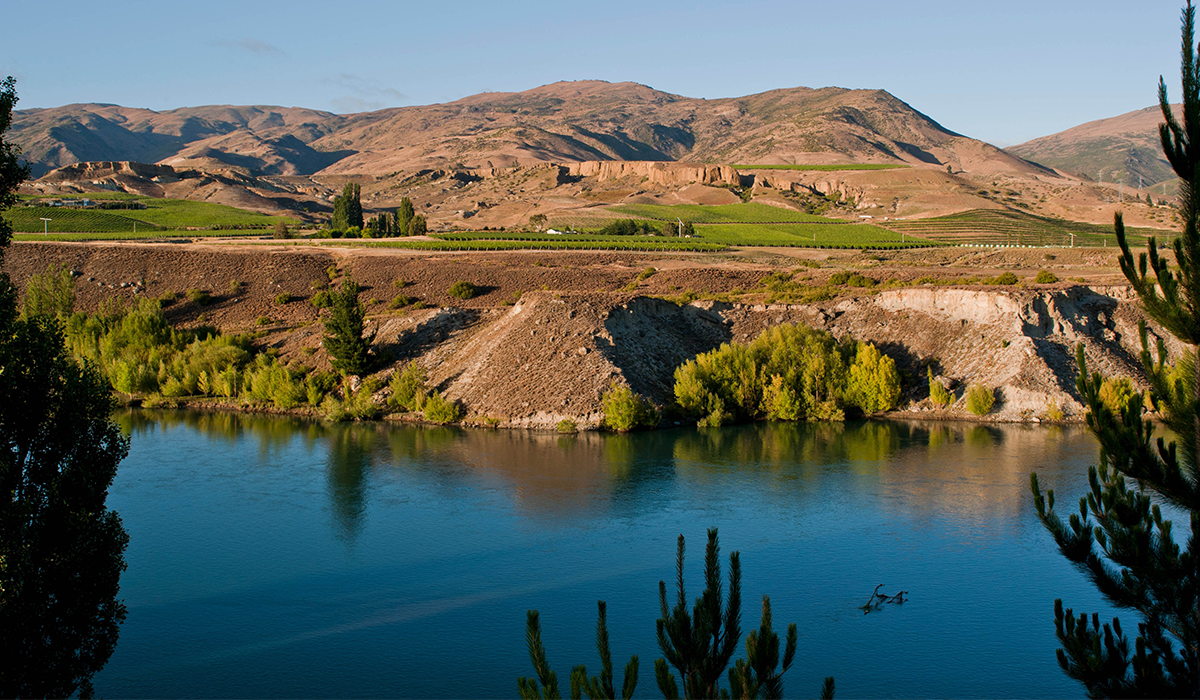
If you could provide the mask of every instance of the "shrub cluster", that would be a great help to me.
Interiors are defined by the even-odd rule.
[[[927,370],[930,399],[936,408],[944,408],[950,405],[954,401],[954,397],[952,393],[946,389],[945,385],[939,380],[934,378],[931,366]]]
[[[415,362],[411,362],[402,369],[393,373],[389,385],[391,392],[387,402],[393,410],[422,413],[427,421],[444,424],[459,420],[462,416],[461,406],[456,402],[444,398],[437,390],[431,391],[427,385],[427,376],[425,370]]]
[[[626,386],[614,383],[602,396],[603,419],[604,426],[617,432],[626,432],[641,427],[653,428],[659,423],[660,417],[657,408],[649,401]]]
[[[844,420],[846,406],[852,406],[867,414],[893,408],[900,395],[900,377],[894,361],[870,344],[847,340],[840,344],[828,333],[797,324],[775,326],[749,344],[729,343],[685,363],[676,369],[674,390],[677,403],[685,415],[698,419],[699,426],[714,426],[766,418],[772,420]]]
[[[976,383],[971,385],[966,392],[966,406],[969,411],[978,416],[983,416],[989,413],[993,408],[995,401],[995,395],[994,390],[981,384]]]
[[[465,300],[470,299],[478,295],[480,290],[477,286],[470,282],[462,280],[458,280],[448,290],[448,295],[456,299]]]

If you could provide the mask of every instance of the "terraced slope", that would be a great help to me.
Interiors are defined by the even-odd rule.
[[[878,224],[893,231],[944,243],[963,244],[1044,246],[1080,245],[1091,246],[1116,245],[1112,226],[1068,221],[1043,217],[1011,209],[975,209],[947,216],[908,221],[894,220]],[[1141,243],[1150,235],[1161,241],[1174,237],[1173,231],[1156,229],[1127,227],[1127,232],[1133,242]]]

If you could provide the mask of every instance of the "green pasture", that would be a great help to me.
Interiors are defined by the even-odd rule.
[[[837,224],[841,222],[828,218],[787,209],[752,202],[748,203],[721,205],[672,205],[628,204],[611,207],[609,211],[614,211],[631,216],[666,221],[674,221],[678,219],[696,224],[705,223],[780,223],[803,222]]]
[[[892,231],[920,237],[947,244],[1038,246],[1116,246],[1113,226],[1069,221],[1039,216],[1011,209],[975,209],[952,215],[909,221],[890,221],[879,224]],[[1127,227],[1126,231],[1132,243],[1141,244],[1151,235],[1161,242],[1175,237],[1175,232],[1167,230]]]

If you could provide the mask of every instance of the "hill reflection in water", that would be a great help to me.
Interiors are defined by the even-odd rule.
[[[607,599],[614,655],[638,653],[646,670],[653,665],[657,580],[672,577],[674,540],[681,532],[689,538],[689,567],[698,567],[705,527],[719,526],[725,551],[742,551],[745,601],[771,594],[777,624],[801,624],[800,665],[787,677],[790,694],[814,692],[831,673],[845,697],[994,696],[1046,697],[1079,692],[1056,668],[1052,599],[1109,615],[1083,579],[1060,559],[1033,517],[1027,474],[1035,469],[1069,501],[1082,494],[1096,445],[1083,429],[955,423],[861,421],[842,424],[761,424],[714,430],[678,429],[627,435],[541,433],[405,426],[382,423],[338,424],[247,414],[129,411],[118,416],[134,445],[109,498],[132,535],[122,593],[131,610],[118,649],[95,685],[101,696],[192,697],[201,686],[222,697],[376,696],[444,697],[512,695],[516,676],[529,673],[523,638],[524,610],[539,607],[551,661],[562,673],[576,663],[595,663],[591,640],[596,599]],[[877,582],[910,590],[911,603],[865,620],[858,608]],[[426,672],[448,657],[473,660],[444,678]],[[949,669],[945,661],[965,654],[976,660]],[[644,670],[639,688],[653,690],[653,674]]]

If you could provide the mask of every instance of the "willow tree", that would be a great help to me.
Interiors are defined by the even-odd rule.
[[[1200,356],[1200,175],[1200,62],[1194,38],[1195,9],[1189,0],[1182,20],[1182,120],[1175,118],[1161,77],[1158,92],[1164,120],[1159,132],[1166,156],[1180,180],[1178,207],[1184,230],[1173,244],[1174,266],[1161,256],[1153,237],[1135,263],[1119,213],[1114,228],[1121,250],[1120,266],[1150,318],[1189,347],[1185,355],[1168,366],[1164,342],[1157,342],[1157,358],[1152,357],[1145,325],[1141,325],[1142,359],[1155,402],[1177,440],[1152,439],[1152,425],[1141,417],[1142,396],[1134,395],[1115,409],[1101,399],[1102,378],[1097,372],[1089,377],[1080,348],[1078,390],[1088,406],[1087,423],[1101,444],[1099,465],[1089,469],[1090,489],[1066,521],[1056,513],[1054,491],[1041,492],[1036,475],[1030,476],[1037,512],[1065,557],[1085,573],[1109,603],[1138,617],[1136,636],[1127,635],[1118,618],[1102,623],[1098,615],[1077,614],[1055,601],[1056,634],[1062,646],[1056,656],[1066,674],[1083,683],[1091,697],[1197,697],[1200,693],[1200,399]],[[1163,503],[1188,516],[1191,533],[1180,539],[1160,508]]]

